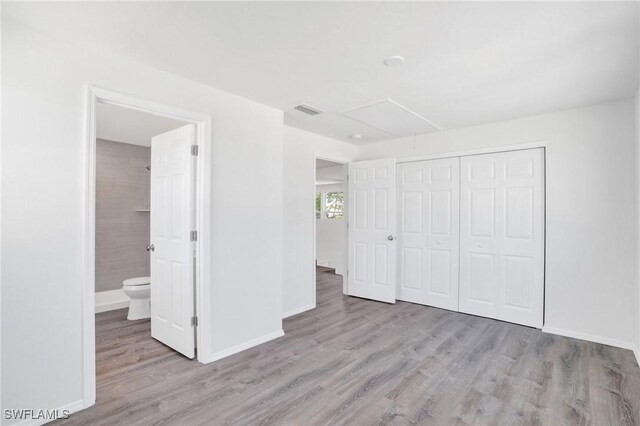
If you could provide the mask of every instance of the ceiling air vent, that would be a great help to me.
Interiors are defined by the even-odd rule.
[[[304,104],[302,104],[295,107],[293,108],[295,109],[306,114],[313,116],[320,114],[322,111]]]

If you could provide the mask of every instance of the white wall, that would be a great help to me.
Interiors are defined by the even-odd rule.
[[[211,267],[213,352],[221,351],[281,330],[282,298],[282,252],[283,112],[170,74],[100,54],[73,46],[58,42],[7,20],[2,23],[2,152],[2,364],[2,408],[57,408],[83,399],[82,350],[82,232],[85,147],[83,141],[84,85],[90,84],[212,116],[213,124],[212,175],[212,249]]]
[[[632,99],[583,108],[479,126],[418,136],[414,147],[412,138],[363,145],[357,155],[361,159],[441,153],[546,140],[547,198],[545,328],[574,336],[631,347],[638,335],[638,321],[629,321],[637,315],[638,291],[637,276],[638,258],[636,245],[634,104]]]
[[[1,336],[2,324],[2,274],[2,243],[1,245],[2,237],[2,214],[3,208],[2,195],[3,180],[1,170],[0,171],[0,408],[2,408],[2,387],[1,383],[2,373],[2,340]],[[0,2],[0,71],[2,68],[2,47],[3,43],[2,30],[2,2]],[[3,116],[2,115],[2,78],[2,72],[0,72],[0,130],[2,129]],[[0,166],[3,160],[2,153],[2,133],[0,132]]]
[[[335,268],[335,274],[344,275],[344,264],[346,260],[346,231],[344,219],[322,219],[316,219],[316,259],[318,264]],[[326,185],[316,185],[316,192],[345,192],[344,184],[328,184]],[[320,171],[325,169],[319,169],[316,174],[316,177]],[[343,165],[338,167],[343,170]]]
[[[318,219],[316,222],[316,259],[319,265],[335,268],[335,273],[339,275],[344,275],[344,266],[346,255],[346,237],[345,233],[344,220],[334,219]]]
[[[340,161],[349,161],[356,156],[356,146],[294,128],[284,126],[284,207],[283,218],[284,222],[283,235],[283,318],[315,307],[314,258],[314,242],[313,235],[315,224],[315,179],[315,156]]]
[[[636,244],[637,256],[640,256],[640,88],[635,95],[635,114],[636,150],[636,220],[637,240]],[[635,353],[637,362],[640,366],[640,257],[638,257],[638,267],[636,280],[638,284],[638,304],[636,308],[636,312],[635,323],[638,324],[638,331],[635,342]]]

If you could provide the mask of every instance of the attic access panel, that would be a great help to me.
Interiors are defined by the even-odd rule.
[[[391,99],[384,99],[367,105],[355,108],[342,112],[342,115],[357,121],[395,137],[409,136],[415,134],[430,133],[439,130],[443,130],[439,126],[427,119],[412,111]]]

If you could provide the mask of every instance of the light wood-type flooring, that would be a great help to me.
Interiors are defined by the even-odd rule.
[[[212,425],[315,425],[340,424],[356,425],[413,424],[450,425],[480,424],[575,425],[637,425],[640,421],[640,370],[631,351],[548,334],[535,329],[419,305],[401,302],[392,305],[343,296],[341,277],[319,269],[317,308],[284,320],[286,336],[205,366],[185,358],[150,337],[150,321],[126,321],[126,309],[96,315],[97,375],[97,404],[59,423],[77,424]]]

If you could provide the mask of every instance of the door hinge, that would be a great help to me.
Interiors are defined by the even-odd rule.
[[[190,240],[193,241],[197,241],[198,236],[197,234],[197,230],[196,232],[195,230],[190,232]]]
[[[197,156],[199,151],[198,145],[191,145],[191,153],[193,156]]]
[[[198,325],[198,317],[196,316],[192,316],[191,319],[191,324],[193,327],[197,327]]]

